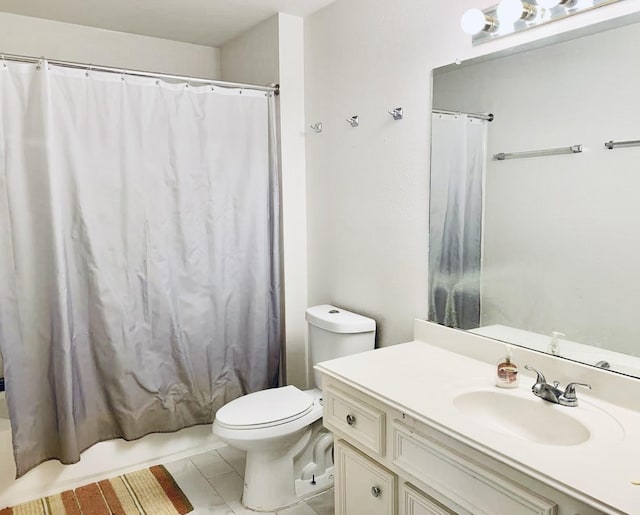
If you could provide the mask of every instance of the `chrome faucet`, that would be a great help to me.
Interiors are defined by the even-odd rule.
[[[559,382],[555,381],[551,384],[548,384],[543,374],[539,371],[529,365],[525,365],[525,369],[535,372],[537,375],[536,381],[532,388],[532,392],[537,396],[547,401],[565,406],[574,407],[578,405],[578,400],[575,391],[575,386],[580,386],[591,389],[589,384],[574,382],[568,384],[563,392],[559,387]]]

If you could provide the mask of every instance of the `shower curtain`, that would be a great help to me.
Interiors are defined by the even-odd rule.
[[[274,139],[273,98],[264,92],[162,82],[154,79],[57,67],[44,62],[0,64],[0,336],[18,477],[48,458],[67,463],[77,462],[82,451],[97,442],[120,437],[131,441],[152,432],[171,432],[193,425],[211,423],[216,410],[232,398],[277,384],[281,338],[279,269],[279,190]]]
[[[432,118],[431,178],[430,190],[429,255],[429,320],[454,328],[469,329],[478,327],[480,322],[480,290],[483,182],[486,157],[487,122],[464,114],[445,114],[433,113]]]

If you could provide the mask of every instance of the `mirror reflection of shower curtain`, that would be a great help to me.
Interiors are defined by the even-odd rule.
[[[58,67],[10,62],[0,71],[0,336],[18,476],[48,458],[74,464],[82,451],[97,442],[120,437],[131,441],[152,432],[170,432],[198,424],[210,424],[217,409],[239,395],[277,385],[281,339],[279,261],[279,189],[274,139],[273,100],[263,92],[165,83],[154,79]]]
[[[469,329],[479,327],[481,302],[480,291],[483,186],[486,157],[487,122],[464,114],[451,115],[433,113],[432,118],[431,178],[430,190],[429,255],[429,320],[451,327]]]

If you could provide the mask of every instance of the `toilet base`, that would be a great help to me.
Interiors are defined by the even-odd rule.
[[[294,444],[285,452],[277,449],[248,451],[247,456],[242,504],[252,510],[273,512],[302,501],[332,487],[334,476],[331,455],[333,439],[332,435],[322,428],[320,420],[302,433]]]
[[[269,505],[272,507],[261,507],[247,503],[243,494],[242,504],[247,508],[257,512],[270,512],[282,510],[316,496],[329,489],[334,486],[334,468],[332,465],[325,473],[320,476],[315,477],[315,484],[312,484],[310,480],[305,480],[299,479],[295,480],[295,497],[287,497],[291,501],[286,504],[282,504],[284,497],[277,500],[277,505]],[[261,504],[266,505],[263,501]],[[261,495],[259,492],[257,495]]]
[[[278,508],[294,504],[297,500],[295,487],[293,460],[304,448],[309,442],[313,430],[308,427],[297,435],[298,439],[293,445],[286,450],[282,448],[256,449],[247,451],[244,481],[244,489],[242,502],[247,508],[257,511],[273,511]]]

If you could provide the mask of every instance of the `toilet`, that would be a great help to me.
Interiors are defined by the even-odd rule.
[[[320,374],[314,371],[315,388],[303,391],[292,385],[255,392],[234,400],[218,410],[213,426],[213,433],[230,446],[247,452],[242,503],[248,508],[257,511],[275,511],[317,494],[333,485],[333,435],[322,424],[322,393],[320,389]],[[376,324],[374,320],[330,305],[320,305],[308,308],[306,314],[311,365],[327,360],[374,349]]]

